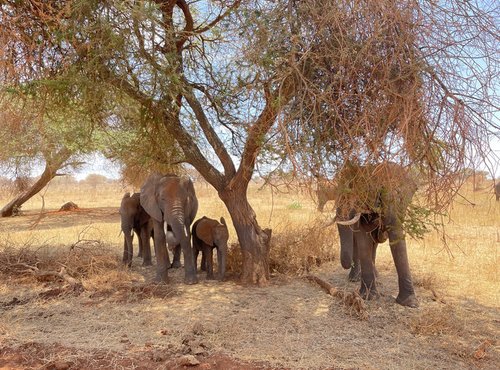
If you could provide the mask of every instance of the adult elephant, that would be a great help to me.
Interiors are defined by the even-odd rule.
[[[132,263],[133,253],[133,239],[134,231],[137,235],[138,239],[139,250],[138,257],[143,257],[143,266],[148,266],[152,265],[150,238],[153,226],[149,215],[140,204],[140,193],[135,193],[131,195],[127,192],[122,199],[119,211],[121,219],[121,229],[124,235],[124,242],[123,263],[130,267]]]
[[[356,252],[359,259],[361,272],[361,282],[360,293],[364,299],[370,299],[378,296],[376,281],[377,275],[375,267],[375,260],[377,245],[388,238],[398,276],[399,292],[396,301],[403,306],[417,307],[418,303],[414,290],[409,265],[403,223],[406,211],[416,190],[416,184],[404,168],[394,163],[386,163],[379,165],[361,166],[349,165],[342,171],[339,181],[339,196],[337,202],[337,209],[336,222],[339,230],[341,249],[341,263],[345,270],[352,267]]]
[[[171,246],[176,246],[180,244],[184,256],[185,284],[194,284],[198,282],[191,244],[191,237],[190,226],[196,216],[198,204],[193,184],[189,177],[173,175],[163,175],[155,173],[148,177],[141,189],[140,203],[153,220],[154,238],[154,244],[157,261],[157,282],[168,282],[168,269],[171,265],[166,247],[166,242]],[[169,226],[172,231],[167,231]]]
[[[228,249],[227,245],[229,236],[228,229],[225,219],[221,216],[220,222],[214,219],[211,219],[204,216],[196,221],[192,227],[192,237],[194,253],[195,266],[196,266],[199,252],[202,252],[201,269],[207,271],[207,279],[213,279],[213,249],[216,248],[217,252],[218,274],[219,280],[223,281],[225,277],[227,253]]]

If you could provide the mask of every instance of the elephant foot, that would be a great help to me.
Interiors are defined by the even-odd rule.
[[[361,272],[360,268],[352,267],[349,273],[348,277],[348,281],[353,282],[359,282],[361,279]]]
[[[186,285],[190,285],[197,284],[198,282],[198,278],[196,276],[190,277],[192,276],[186,276],[184,280],[184,282]]]
[[[206,279],[209,280],[215,280],[215,276],[212,274],[207,274]]]
[[[171,268],[180,268],[182,266],[180,262],[181,261],[175,261],[171,264]]]
[[[399,294],[396,300],[397,303],[403,306],[412,308],[416,308],[420,305],[419,304],[415,294],[411,294],[406,296]]]
[[[157,272],[156,276],[153,281],[154,283],[159,284],[167,284],[168,282],[168,274],[166,269],[161,269],[161,270]]]
[[[139,253],[138,253],[137,257],[140,258],[144,257],[143,256],[142,252],[141,252]]]
[[[156,284],[160,285],[161,284],[168,284],[168,278],[155,277],[153,280],[153,283]]]
[[[122,262],[126,267],[130,268],[132,265],[132,261],[124,260]]]
[[[362,285],[359,291],[360,296],[364,299],[367,300],[372,300],[377,299],[381,296],[377,289],[375,285],[375,283],[373,283],[369,285],[362,283]]]
[[[142,266],[146,267],[147,266],[152,266],[152,261],[143,261],[143,262]]]

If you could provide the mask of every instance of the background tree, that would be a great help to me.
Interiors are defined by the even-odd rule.
[[[86,0],[61,1],[48,4],[32,1],[20,2],[12,0],[1,4],[0,21],[5,47],[2,59],[8,87],[22,89],[28,80],[36,90],[44,80],[64,82],[66,96],[81,99],[82,105],[113,130],[115,112],[123,113],[128,107],[136,109],[142,119],[128,121],[140,134],[147,133],[145,142],[163,150],[167,163],[185,162],[193,166],[216,190],[230,213],[243,253],[243,282],[265,284],[269,278],[266,240],[247,197],[248,184],[257,166],[267,172],[273,167],[282,167],[282,173],[294,172],[309,176],[311,171],[300,171],[303,167],[330,174],[346,161],[373,162],[392,160],[416,167],[433,181],[432,189],[446,189],[448,175],[457,172],[487,139],[492,109],[499,105],[489,93],[497,75],[497,58],[490,50],[496,46],[496,26],[486,2],[482,10],[470,3],[423,1],[278,1],[203,1],[175,0],[98,2]],[[148,146],[135,145],[139,153]],[[477,53],[481,54],[481,63],[475,63]],[[459,63],[460,74],[453,69]]]
[[[16,186],[12,189],[13,197],[0,211],[1,217],[11,216],[15,210],[20,208],[27,201],[42,190],[54,177],[65,174],[61,171],[70,170],[81,164],[80,158],[83,154],[91,152],[97,148],[93,139],[93,130],[82,115],[64,108],[57,108],[52,112],[44,100],[43,107],[37,105],[37,99],[32,97],[23,103],[19,100],[13,100],[4,95],[1,106],[0,120],[2,124],[0,128],[0,165],[4,173],[10,174],[14,185],[18,183],[23,179],[30,178],[36,169],[42,169],[42,173],[36,180],[26,184],[26,186]]]

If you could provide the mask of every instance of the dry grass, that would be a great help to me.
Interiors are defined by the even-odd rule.
[[[169,271],[171,284],[158,287],[149,283],[154,275],[154,268],[140,268],[140,259],[134,259],[133,269],[123,269],[120,262],[123,241],[119,231],[118,204],[125,189],[112,184],[103,189],[101,198],[89,200],[93,190],[88,187],[68,189],[50,188],[45,195],[45,212],[40,218],[37,199],[23,207],[24,216],[0,220],[1,243],[0,248],[0,310],[3,319],[0,325],[0,337],[3,343],[17,344],[31,342],[62,343],[86,354],[103,347],[121,354],[141,351],[145,344],[159,351],[167,349],[172,353],[190,353],[201,348],[210,353],[222,352],[248,361],[263,360],[275,366],[318,369],[331,366],[370,368],[453,368],[476,367],[496,369],[498,362],[498,316],[500,304],[498,293],[498,252],[500,224],[500,207],[490,192],[473,192],[468,187],[462,191],[476,206],[457,201],[446,222],[447,248],[437,231],[428,235],[422,241],[408,240],[410,261],[421,306],[419,310],[407,310],[395,304],[392,296],[397,293],[397,280],[387,245],[380,246],[377,258],[382,299],[365,303],[366,321],[349,316],[349,305],[324,293],[319,287],[294,276],[312,273],[342,292],[352,292],[359,285],[346,282],[346,272],[339,267],[336,228],[322,228],[330,213],[319,214],[313,201],[306,194],[272,194],[269,189],[260,190],[254,183],[250,189],[250,198],[262,227],[274,228],[270,260],[274,278],[270,287],[258,289],[241,287],[231,279],[227,282],[205,281],[202,274],[197,286],[182,285],[183,270]],[[16,262],[37,267],[41,270],[57,271],[63,265],[70,275],[82,283],[84,290],[80,295],[43,296],[64,284],[60,279],[41,281]],[[198,216],[230,219],[222,203],[211,188],[196,186],[200,205]],[[241,257],[234,232],[230,226],[230,241],[233,245],[228,260],[228,271],[236,275],[240,270]],[[77,212],[56,212],[65,201],[73,201],[82,209]]]
[[[409,325],[411,332],[417,335],[427,336],[434,335],[440,335],[445,334],[453,336],[460,334],[464,329],[464,322],[457,317],[456,308],[451,305],[443,305],[445,306],[429,309],[424,309],[418,316],[413,318]]]

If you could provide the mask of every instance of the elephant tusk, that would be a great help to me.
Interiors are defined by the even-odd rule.
[[[361,216],[361,213],[356,213],[356,215],[350,220],[345,221],[341,221],[337,220],[337,216],[335,216],[334,220],[337,224],[345,226],[349,226],[354,224],[358,222]]]

